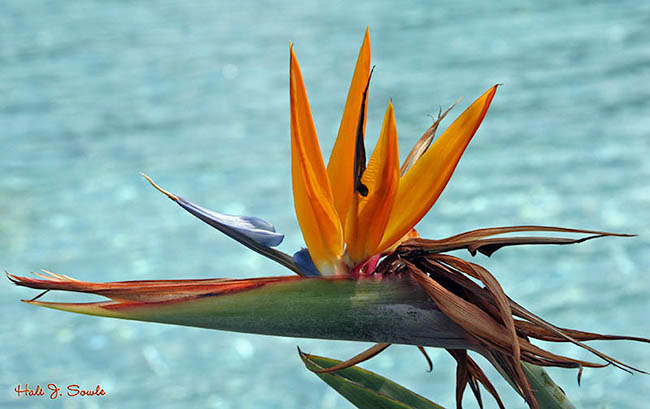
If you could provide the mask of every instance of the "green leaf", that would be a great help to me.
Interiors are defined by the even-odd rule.
[[[320,378],[359,409],[445,409],[441,406],[436,404],[388,379],[369,371],[355,366],[330,373],[316,373]],[[301,357],[307,368],[314,371],[331,367],[340,364],[338,360],[301,353]]]
[[[568,399],[561,389],[550,377],[542,367],[537,366],[523,362],[522,364],[524,371],[529,381],[540,406],[543,409],[575,409],[575,407]]]

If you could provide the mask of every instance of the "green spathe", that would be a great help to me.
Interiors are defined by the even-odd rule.
[[[17,284],[38,289],[72,291],[106,296],[112,300],[92,303],[61,303],[32,300],[27,303],[60,310],[90,315],[268,335],[401,344],[471,350],[481,353],[485,352],[477,342],[439,310],[427,294],[410,276],[400,275],[363,277],[358,279],[338,278],[309,278],[292,276],[236,280],[220,279],[198,280],[161,280],[106,283],[101,284],[78,281],[65,276],[49,273],[45,280],[7,275]],[[543,409],[567,409],[573,407],[564,395],[541,368],[523,363],[528,377]]]
[[[291,276],[257,286],[253,285],[241,291],[218,293],[219,283],[214,284],[214,293],[194,295],[180,294],[174,299],[157,302],[128,302],[116,300],[96,303],[81,303],[77,304],[34,301],[29,303],[61,310],[92,315],[250,333],[295,337],[407,344],[449,348],[478,349],[478,345],[465,332],[442,313],[428,296],[412,279],[396,277],[349,279],[302,278]],[[255,283],[254,279],[240,281]]]

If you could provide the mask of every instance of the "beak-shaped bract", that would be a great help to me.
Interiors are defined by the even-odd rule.
[[[409,169],[400,179],[400,171],[396,127],[392,101],[388,106],[379,140],[367,166],[363,162],[361,184],[369,190],[360,194],[355,182],[359,176],[354,160],[364,156],[359,150],[358,141],[362,141],[365,129],[367,87],[370,75],[370,47],[369,34],[367,29],[359,54],[336,141],[327,170],[323,161],[300,69],[292,46],[290,50],[290,83],[292,170],[294,200],[297,217],[311,258],[322,275],[346,274],[348,270],[385,251],[406,236],[434,204],[449,180],[462,154],[481,123],[496,91],[496,85],[474,102]]]

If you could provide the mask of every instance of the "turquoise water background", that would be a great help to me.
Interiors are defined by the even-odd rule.
[[[137,173],[143,170],[166,188],[204,206],[227,213],[254,215],[270,220],[286,237],[281,249],[290,253],[303,245],[292,205],[289,162],[288,44],[295,42],[323,151],[330,152],[365,26],[370,26],[375,68],[370,94],[367,134],[372,147],[388,100],[394,101],[402,158],[431,122],[428,116],[466,96],[449,117],[453,118],[492,84],[503,83],[484,122],[439,201],[417,228],[423,236],[436,238],[475,228],[519,224],[541,224],[637,233],[635,238],[608,238],[569,247],[510,248],[477,260],[490,269],[514,299],[557,325],[599,332],[650,336],[650,3],[638,1],[580,2],[395,2],[232,2],[106,1],[52,2],[9,0],[0,4],[0,267],[18,275],[43,268],[89,281],[180,278],[245,277],[286,274],[283,269],[246,250],[189,215],[152,189]],[[89,317],[37,308],[18,302],[37,293],[5,282],[0,285],[0,408],[342,408],[351,406],[301,365],[295,349],[343,359],[365,349],[363,344],[268,337]],[[585,371],[579,388],[575,370],[549,370],[578,408],[646,408],[650,392],[650,377],[607,368]],[[364,365],[448,407],[454,407],[455,364],[444,351],[432,350],[434,373],[427,373],[425,361],[414,347],[396,346]],[[108,395],[101,398],[17,398],[13,388],[23,384],[102,386]],[[623,361],[650,371],[650,346],[625,342],[593,343]],[[493,370],[488,371],[509,408],[526,407]],[[589,354],[569,346],[551,345],[553,351],[587,359]],[[47,294],[47,300],[80,300],[78,296]],[[468,392],[465,408],[477,407]]]

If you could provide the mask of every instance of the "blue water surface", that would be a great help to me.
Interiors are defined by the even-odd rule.
[[[608,238],[573,246],[504,249],[490,259],[479,257],[517,301],[559,326],[650,337],[650,3],[640,1],[568,2],[420,2],[366,1],[290,2],[285,0],[244,2],[99,1],[59,2],[4,0],[0,10],[0,268],[22,275],[42,268],[90,281],[179,278],[244,277],[286,274],[282,268],[245,249],[189,215],[151,188],[137,172],[146,172],[168,190],[223,213],[255,215],[271,221],[286,237],[280,249],[292,253],[303,245],[293,209],[289,165],[288,47],[291,40],[299,57],[323,151],[330,152],[364,30],[370,25],[375,71],[371,86],[367,129],[369,145],[375,142],[389,98],[395,105],[402,158],[431,122],[429,117],[464,95],[452,118],[494,83],[503,83],[484,122],[442,197],[417,228],[423,236],[435,238],[474,228],[516,224],[542,224],[635,233],[637,238]],[[19,302],[37,293],[5,282],[0,285],[0,408],[342,408],[351,406],[301,365],[295,347],[343,360],[367,347],[363,344],[268,337],[90,317],[37,308]],[[575,370],[549,370],[578,408],[646,409],[650,388],[650,377],[607,368],[585,371],[579,388]],[[431,373],[415,347],[396,346],[364,365],[448,407],[454,407],[455,363],[444,351],[430,350],[435,370]],[[13,388],[25,384],[102,386],[108,395],[98,398],[18,398]],[[593,344],[624,361],[650,371],[650,346],[620,341]],[[510,409],[526,405],[493,370],[487,370]],[[549,345],[553,351],[591,360],[589,354],[566,345]],[[78,296],[47,294],[48,300],[85,300]],[[468,392],[465,408],[477,407]]]

